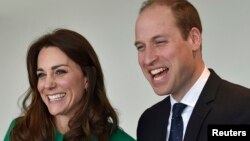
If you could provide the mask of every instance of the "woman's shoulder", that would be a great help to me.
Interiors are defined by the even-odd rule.
[[[16,119],[15,119],[13,120],[12,120],[10,124],[4,139],[4,141],[9,141],[10,140],[9,137],[10,139],[10,134],[12,130],[16,124]]]
[[[111,141],[134,141],[136,140],[132,137],[122,129],[121,128],[117,128],[112,134],[110,139],[108,140]]]

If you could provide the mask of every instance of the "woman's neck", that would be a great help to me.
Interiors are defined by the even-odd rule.
[[[55,125],[57,129],[60,133],[64,134],[69,131],[69,125],[68,127],[69,119],[69,118],[65,116],[57,115],[59,116],[54,117],[54,119]]]

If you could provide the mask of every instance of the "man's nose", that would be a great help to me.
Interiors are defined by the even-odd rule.
[[[152,65],[155,61],[157,58],[156,50],[151,47],[149,47],[145,50],[144,63],[147,65]]]

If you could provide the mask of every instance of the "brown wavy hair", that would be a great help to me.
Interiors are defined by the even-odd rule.
[[[11,133],[10,137],[11,141],[43,141],[54,140],[55,127],[53,121],[53,117],[49,112],[39,93],[37,88],[38,78],[36,73],[37,71],[37,61],[40,50],[45,47],[50,47],[52,46],[57,47],[76,63],[81,67],[83,73],[88,79],[88,86],[79,106],[74,116],[70,120],[68,124],[70,129],[64,136],[64,141],[88,141],[92,136],[96,136],[100,141],[106,141],[113,131],[118,128],[118,118],[116,113],[107,98],[104,82],[104,77],[98,57],[90,43],[80,34],[67,29],[58,29],[53,32],[45,35],[41,37],[32,44],[28,50],[26,59],[28,75],[30,87],[27,91],[22,104],[23,110],[23,115],[16,119],[16,124]]]

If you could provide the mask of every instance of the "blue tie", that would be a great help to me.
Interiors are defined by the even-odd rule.
[[[175,103],[173,107],[173,111],[171,123],[170,135],[169,136],[169,141],[182,141],[183,133],[183,122],[181,114],[183,110],[184,110],[187,105],[180,103]]]

